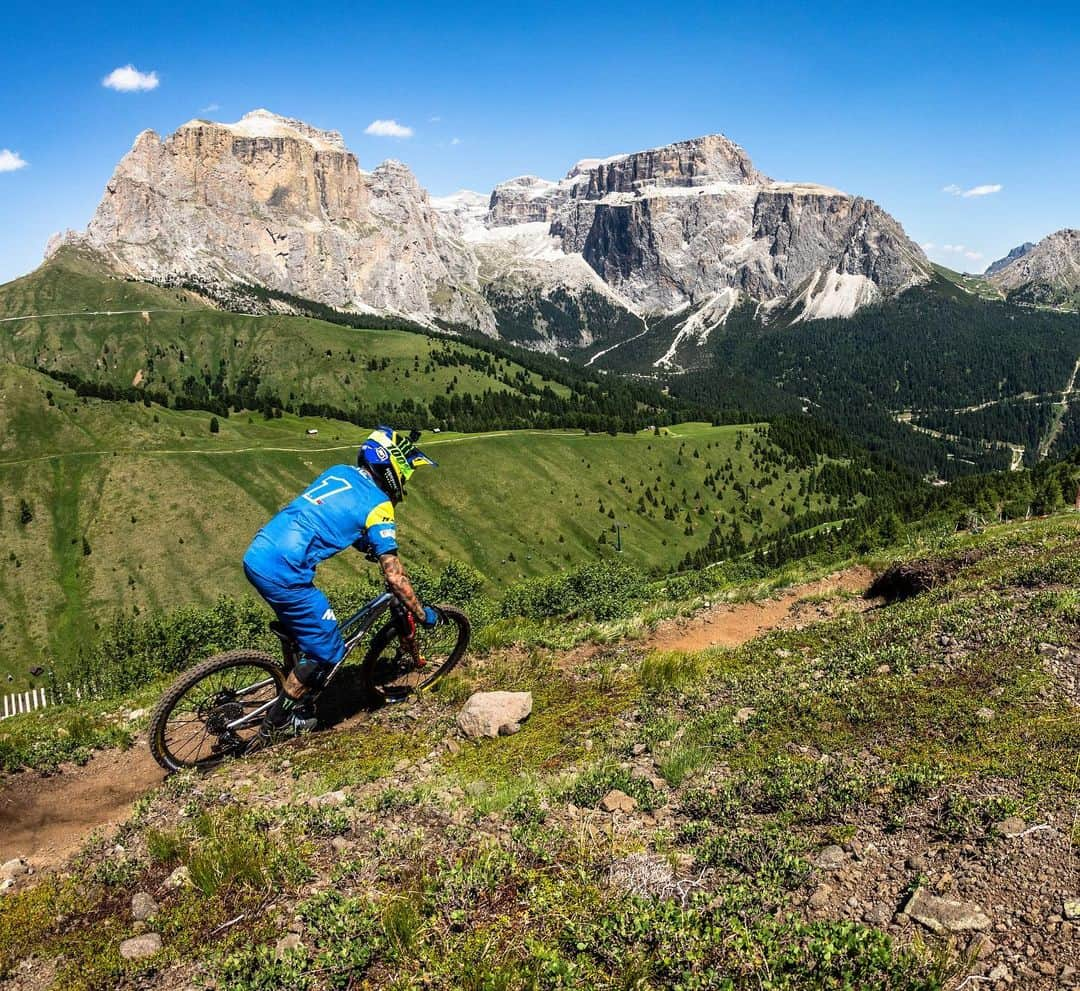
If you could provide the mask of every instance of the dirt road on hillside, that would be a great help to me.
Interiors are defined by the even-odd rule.
[[[89,832],[95,828],[118,824],[128,817],[133,803],[142,794],[162,781],[165,774],[151,756],[142,741],[126,752],[111,751],[100,754],[83,767],[72,766],[46,778],[29,771],[11,775],[0,786],[0,862],[19,856],[26,857],[36,869],[56,863],[77,850]]]
[[[660,625],[646,643],[651,649],[693,651],[713,646],[735,647],[767,631],[788,628],[800,622],[819,621],[834,611],[835,605],[825,609],[824,614],[817,612],[814,601],[843,593],[862,594],[871,584],[874,575],[868,568],[856,567],[826,577],[814,582],[784,590],[778,596],[754,602],[717,605],[687,618],[669,621]],[[847,604],[847,608],[861,610],[869,604],[860,598]]]
[[[135,800],[165,778],[141,739],[131,751],[100,753],[84,767],[69,767],[47,778],[29,772],[12,775],[0,784],[0,862],[19,856],[27,858],[36,870],[54,866],[76,851],[91,830],[117,824],[126,819]],[[737,646],[765,632],[820,621],[841,611],[866,609],[869,604],[861,598],[843,599],[843,593],[860,594],[868,588],[874,575],[862,567],[842,571],[820,580],[781,591],[777,596],[759,601],[714,606],[689,617],[662,623],[643,644],[650,649],[695,651],[712,646]],[[339,724],[345,729],[356,728],[355,718]]]

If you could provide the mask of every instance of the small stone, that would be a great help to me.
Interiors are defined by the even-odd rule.
[[[914,855],[906,860],[906,867],[911,870],[920,871],[926,871],[929,867],[929,861],[924,855]]]
[[[446,749],[450,754],[455,755],[461,753],[462,749],[461,745],[454,739],[447,740]]]
[[[1048,961],[1039,961],[1035,966],[1036,971],[1043,976],[1054,976],[1056,973],[1056,969],[1054,965]]]
[[[640,742],[633,745],[632,752],[634,756],[640,756],[644,754],[648,749],[646,744]]]
[[[23,857],[17,857],[9,860],[0,865],[0,877],[5,878],[13,878],[29,874],[31,871],[28,863]]]
[[[162,939],[158,933],[150,932],[133,937],[123,941],[119,948],[120,955],[126,960],[139,960],[159,952],[162,948]]]
[[[904,907],[904,912],[936,934],[941,935],[957,932],[986,929],[992,923],[979,905],[971,902],[963,902],[936,896],[928,892],[925,888],[918,887]]]
[[[757,710],[752,707],[742,707],[736,711],[734,718],[735,724],[744,725],[756,714]]]
[[[275,945],[275,956],[278,960],[282,959],[285,955],[291,952],[303,951],[304,947],[301,938],[301,934],[296,932],[289,932],[278,940]]]
[[[468,700],[457,716],[457,724],[465,736],[474,739],[482,737],[495,738],[501,735],[508,735],[504,728],[510,727],[509,733],[516,732],[512,727],[520,728],[520,724],[531,715],[533,704],[532,694],[528,692],[497,692],[476,692]]]
[[[612,789],[601,799],[600,810],[610,813],[618,812],[631,813],[637,809],[638,803],[634,798],[617,789]]]
[[[331,841],[331,847],[340,854],[345,852],[353,848],[356,845],[351,841],[342,836],[334,836]]]
[[[166,889],[173,890],[192,885],[189,868],[185,865],[181,865],[174,870],[165,881],[163,885]]]
[[[892,912],[886,904],[876,904],[870,906],[864,910],[863,916],[863,920],[869,924],[879,926],[883,926],[888,923]]]
[[[813,908],[824,908],[828,903],[833,890],[831,886],[823,883],[817,886],[808,899],[808,905]]]
[[[985,960],[991,956],[995,951],[996,947],[992,940],[988,937],[984,935],[975,935],[968,944],[968,951],[974,959]]]
[[[843,850],[839,845],[832,844],[825,847],[818,855],[815,861],[818,867],[825,869],[835,869],[841,866],[845,862],[846,856]]]
[[[1059,978],[1062,985],[1071,985],[1076,982],[1078,974],[1077,968],[1070,965],[1065,965],[1060,973]]]
[[[137,922],[143,922],[147,920],[157,913],[158,909],[158,905],[151,895],[145,892],[137,892],[132,897],[131,905],[132,917]]]
[[[993,720],[996,714],[993,710],[987,707],[982,707],[975,711],[976,718],[983,723],[987,723]]]
[[[1047,657],[1056,657],[1059,651],[1059,649],[1057,645],[1046,642],[1041,642],[1038,646],[1038,652],[1040,656]]]
[[[1076,920],[1080,919],[1080,897],[1065,900],[1063,906],[1063,915],[1065,919],[1072,920]]]
[[[876,673],[880,675],[886,675],[891,673],[891,668],[889,664],[880,664],[876,669]]]
[[[1004,963],[1000,963],[991,969],[987,975],[988,979],[993,982],[1011,982],[1012,978],[1010,969]]]
[[[339,807],[345,804],[348,800],[348,793],[342,790],[338,790],[322,794],[318,796],[314,796],[308,800],[308,805],[313,808],[326,807]]]
[[[0,895],[13,887],[17,884],[13,878],[5,878],[0,881]]]
[[[1027,826],[1024,820],[1017,817],[1009,817],[999,822],[994,824],[993,828],[998,833],[1003,836],[1011,838],[1015,837],[1023,833]]]
[[[126,717],[128,721],[133,722],[144,718],[148,715],[148,710],[144,708],[141,708],[132,710],[127,713]]]

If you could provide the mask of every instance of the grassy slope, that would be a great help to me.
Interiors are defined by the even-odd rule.
[[[239,415],[220,419],[220,434],[209,434],[209,414],[77,398],[64,386],[24,367],[0,364],[0,530],[6,550],[0,558],[0,670],[20,672],[76,637],[92,635],[93,621],[119,608],[167,609],[183,602],[211,602],[220,591],[241,592],[247,588],[237,564],[253,532],[327,465],[351,460],[366,431],[338,421]],[[738,513],[748,538],[752,527],[730,490],[717,499],[701,484],[710,463],[715,469],[730,457],[737,476],[746,483],[756,477],[747,443],[735,450],[740,428],[688,425],[676,429],[686,437],[522,432],[479,435],[429,435],[427,446],[442,465],[437,473],[418,475],[400,515],[405,559],[437,565],[456,558],[478,567],[495,588],[522,577],[548,573],[614,551],[597,546],[598,536],[612,521],[598,511],[598,499],[630,528],[624,532],[625,557],[635,563],[669,569],[706,539],[715,513]],[[798,489],[798,474],[751,491],[750,508],[761,508],[765,528],[785,522],[777,507],[785,485]],[[695,533],[686,536],[685,507],[674,521],[664,520],[662,508],[640,516],[635,509],[646,484],[680,507],[686,488]],[[350,553],[326,565],[326,578],[344,578],[369,565]],[[18,518],[23,499],[31,508],[34,520],[24,527]]]
[[[283,315],[251,316],[210,309],[189,293],[120,280],[109,275],[92,260],[68,249],[26,277],[0,287],[0,318],[29,316],[33,318],[0,322],[0,360],[64,371],[126,388],[138,379],[143,388],[170,392],[189,375],[215,374],[222,361],[230,375],[256,368],[264,388],[288,402],[290,397],[352,409],[358,403],[368,406],[410,398],[425,402],[445,393],[453,380],[459,394],[512,389],[504,380],[524,371],[512,362],[499,360],[495,377],[466,366],[431,365],[430,354],[449,350],[469,356],[477,352],[465,344],[447,344],[415,333],[387,330],[358,330],[308,318]],[[387,367],[368,372],[366,364],[372,358],[388,362]],[[539,375],[525,373],[534,386],[543,383]],[[566,394],[564,387],[552,386],[558,394]]]
[[[229,988],[339,988],[351,981],[400,988],[672,987],[936,989],[1003,964],[1020,984],[1036,979],[1036,965],[1052,987],[1076,944],[1056,919],[1076,880],[1068,846],[1079,839],[1070,806],[1078,785],[1077,686],[1061,663],[1080,634],[1077,585],[1080,533],[1074,516],[999,527],[897,552],[905,559],[929,553],[952,562],[949,578],[931,592],[891,607],[852,615],[828,600],[811,603],[835,618],[758,638],[737,649],[662,656],[622,643],[568,667],[541,651],[478,658],[412,711],[384,710],[359,731],[320,735],[202,780],[180,776],[145,799],[116,841],[91,838],[73,874],[46,878],[0,901],[0,969],[34,953],[25,970],[65,988],[128,988],[151,979],[182,985],[212,975]],[[935,939],[897,911],[920,883],[947,897],[977,900],[1001,927],[980,961],[961,939]],[[453,713],[471,690],[495,687],[533,691],[535,712],[517,736],[461,746],[453,737]],[[132,931],[128,898],[133,890],[162,892],[153,928],[163,934],[164,950],[149,962],[122,963],[116,948]],[[1059,830],[1008,840],[994,824],[1012,813]],[[595,808],[611,786],[634,795],[638,810],[611,818]],[[841,871],[814,867],[819,850],[846,843]],[[159,885],[181,863],[190,869],[195,884],[169,893]],[[305,949],[275,957],[274,942],[292,927]],[[58,712],[18,720],[19,727],[60,725]],[[682,879],[690,897],[683,905],[664,877]],[[338,788],[342,805],[307,803]],[[288,844],[263,839],[277,827],[294,839]]]

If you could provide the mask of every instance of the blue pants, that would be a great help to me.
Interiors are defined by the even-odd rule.
[[[311,583],[296,585],[283,585],[268,579],[252,569],[245,560],[243,568],[248,579],[274,611],[279,621],[298,643],[302,652],[312,660],[331,665],[339,662],[345,654],[345,646],[336,617],[326,595]]]

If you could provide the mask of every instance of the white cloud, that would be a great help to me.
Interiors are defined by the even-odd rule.
[[[199,113],[211,113],[216,111],[220,109],[220,105],[216,103],[211,103],[206,106],[200,109]]]
[[[102,86],[121,92],[133,92],[153,90],[158,87],[160,81],[155,70],[144,74],[129,63],[127,66],[116,68],[102,80]]]
[[[437,123],[441,122],[441,117],[436,115],[437,116],[432,116],[428,118],[429,123]]]
[[[400,124],[394,119],[377,119],[367,126],[365,133],[371,135],[383,137],[406,138],[413,136],[413,128]]]
[[[1003,184],[984,184],[975,186],[965,190],[956,184],[950,184],[943,187],[942,191],[948,194],[965,198],[980,197],[1000,192],[1003,188]]]
[[[29,165],[17,152],[13,152],[7,149],[2,149],[0,152],[0,173],[16,171]]]
[[[462,142],[460,138],[455,136],[451,139],[450,144],[452,146],[456,146],[461,144]]]
[[[962,244],[942,244],[938,250],[947,253],[961,255],[965,258],[972,261],[976,261],[980,260],[984,257],[982,253]],[[932,243],[923,245],[924,250],[929,251],[935,247]]]
[[[924,252],[929,252],[935,248],[935,244],[931,242],[925,242],[920,245]]]

